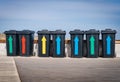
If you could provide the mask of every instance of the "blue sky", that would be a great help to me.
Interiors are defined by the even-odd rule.
[[[67,38],[69,38],[69,34],[68,34],[70,30],[79,29],[83,30],[94,29],[99,29],[99,30],[107,28],[116,29],[118,33],[117,34],[117,39],[120,39],[120,16],[120,0],[0,0],[0,32],[4,32],[6,30],[14,29],[18,30],[29,29],[36,31],[43,29],[54,30],[59,29],[66,30],[67,32]]]

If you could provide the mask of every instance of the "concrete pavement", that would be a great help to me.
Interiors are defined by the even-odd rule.
[[[13,58],[14,57],[7,57],[3,56],[2,58],[0,55],[0,82],[21,82],[16,68],[15,62]]]
[[[20,77],[22,82],[120,82],[120,58],[48,58],[30,57],[16,57],[14,58],[17,66]]]
[[[14,57],[0,56],[0,82],[120,82],[120,77],[119,79],[120,73],[120,58],[67,58],[69,57],[63,58],[54,58],[48,57],[50,58],[32,57]],[[17,69],[16,67],[17,65]]]

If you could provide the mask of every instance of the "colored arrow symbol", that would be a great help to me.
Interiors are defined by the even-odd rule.
[[[56,41],[56,51],[57,55],[60,55],[60,51],[61,53],[60,48],[61,50],[60,45],[61,40],[60,36],[57,36]]]
[[[47,37],[43,36],[41,42],[42,40],[42,54],[46,54],[46,38]]]
[[[111,53],[111,37],[109,36],[107,36],[106,40],[107,46],[107,50],[106,50],[108,55],[112,54]]]
[[[22,54],[25,54],[26,50],[26,39],[23,35],[21,39],[22,43]]]
[[[94,36],[91,36],[90,41],[90,54],[93,55],[94,55],[95,51],[95,43],[94,45],[95,40]]]
[[[77,35],[74,39],[74,54],[77,55],[78,55],[78,45],[79,39]]]
[[[8,40],[9,42],[9,53],[13,53],[13,46],[12,42],[13,40],[12,36],[9,36]]]

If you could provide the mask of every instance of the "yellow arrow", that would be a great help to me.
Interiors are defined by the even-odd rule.
[[[46,38],[47,37],[43,36],[41,42],[42,40],[42,54],[46,54]]]

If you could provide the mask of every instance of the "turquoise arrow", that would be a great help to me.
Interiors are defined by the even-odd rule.
[[[107,54],[108,55],[112,54],[111,53],[111,37],[109,36],[107,36],[106,40],[107,46],[107,50],[106,48]]]
[[[77,35],[74,39],[74,54],[77,55],[78,55],[78,45],[79,39]]]
[[[90,39],[90,54],[93,55],[95,54],[95,43],[94,45],[95,40],[94,36],[91,36]]]
[[[60,55],[61,49],[60,51],[61,47],[60,49],[61,44],[60,46],[61,42],[61,40],[60,36],[57,36],[56,41],[56,51],[57,55]]]
[[[9,42],[9,53],[13,53],[13,47],[12,43],[13,39],[12,36],[9,36],[8,40]]]

